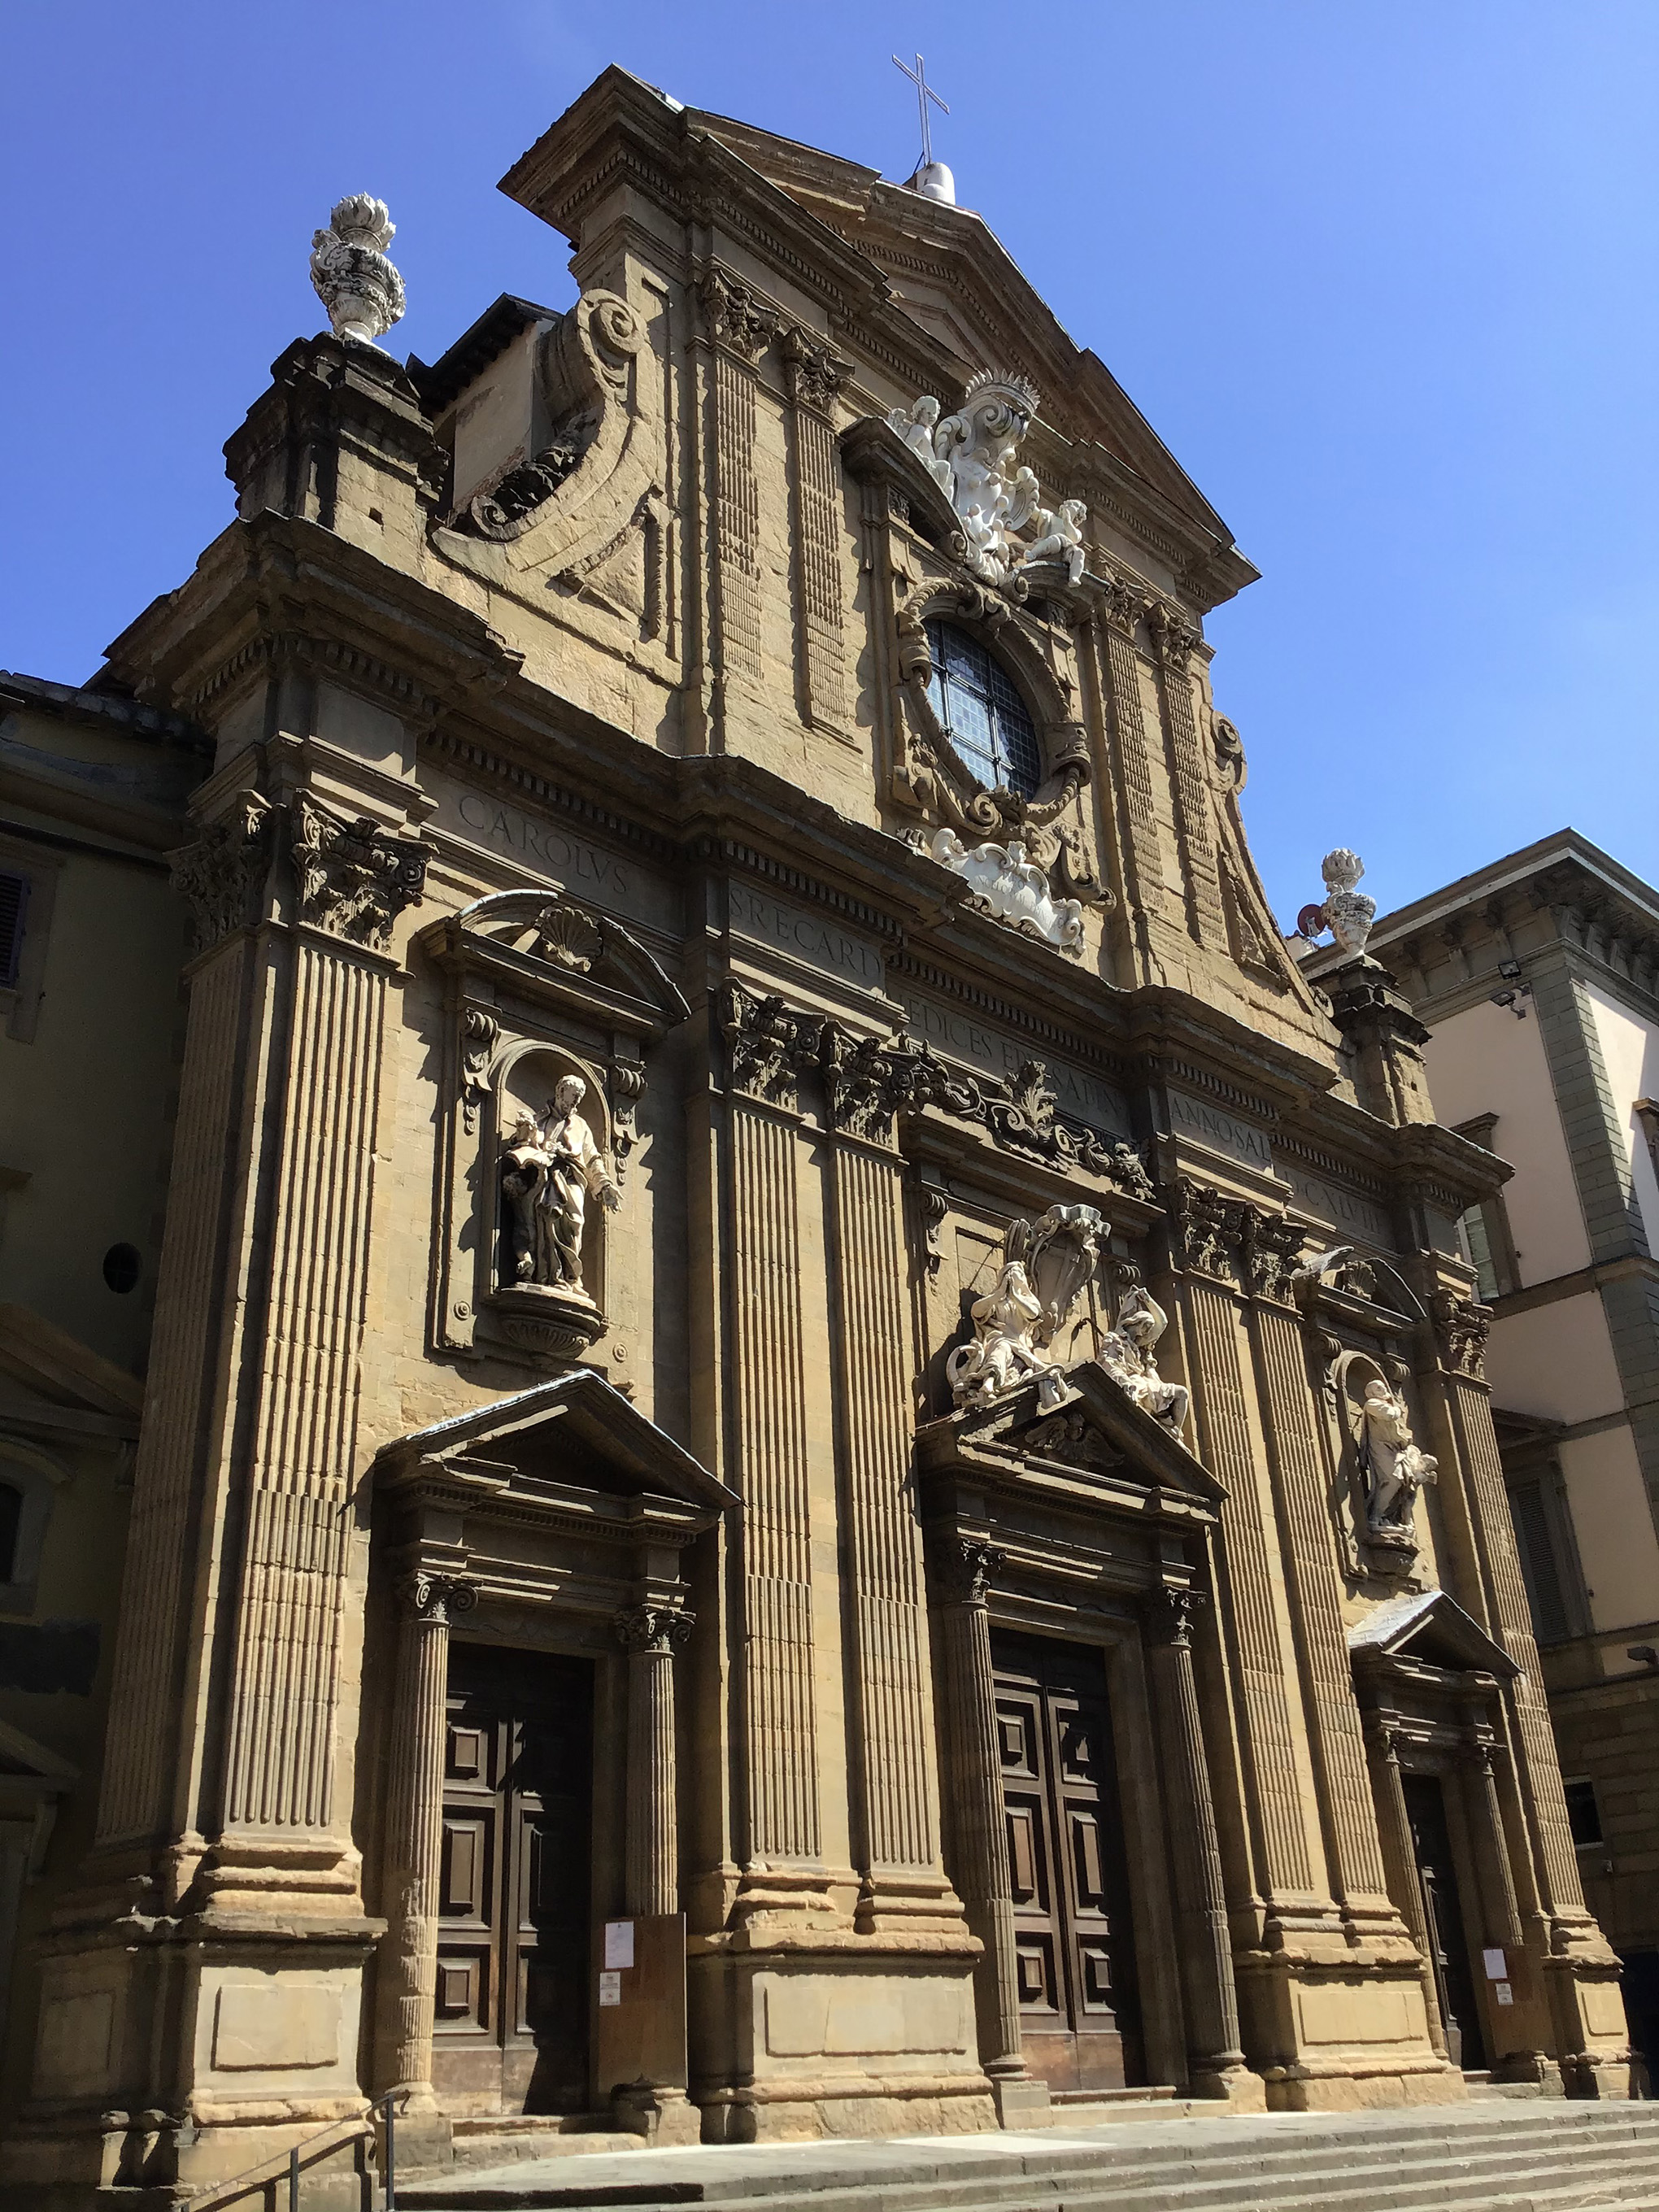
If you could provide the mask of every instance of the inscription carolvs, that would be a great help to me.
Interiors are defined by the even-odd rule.
[[[672,927],[675,917],[674,898],[667,885],[633,859],[623,857],[573,835],[546,818],[536,817],[475,790],[436,785],[432,792],[438,803],[437,823],[489,849],[512,854],[532,873],[546,875],[568,888],[580,890],[597,903],[617,913],[662,927]]]

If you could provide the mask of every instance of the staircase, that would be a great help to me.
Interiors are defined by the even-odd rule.
[[[1659,2105],[1497,2099],[1413,2112],[1145,2120],[1131,2127],[1079,2125],[1063,2112],[1052,2130],[1024,2134],[690,2148],[520,2162],[402,2185],[399,2212],[538,2212],[538,2208],[703,2206],[710,2212],[1659,2212]]]

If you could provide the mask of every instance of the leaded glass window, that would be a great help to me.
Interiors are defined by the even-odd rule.
[[[928,695],[937,717],[964,763],[988,787],[1008,789],[1028,798],[1035,794],[1042,780],[1042,755],[1031,715],[1012,680],[989,652],[969,633],[939,619],[925,623],[933,664]]]

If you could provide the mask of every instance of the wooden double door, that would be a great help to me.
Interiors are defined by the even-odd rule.
[[[1450,2061],[1466,2069],[1480,2069],[1487,2064],[1471,1950],[1441,1778],[1431,1773],[1406,1773],[1402,1781],[1423,1901],[1430,1957]]]
[[[1098,1650],[995,1632],[993,1640],[1003,1796],[1013,1897],[1023,2047],[1028,2064],[1057,2094],[1097,2091],[1136,2084],[1145,2080],[1122,1818],[1104,1662]]]
[[[583,2112],[588,2106],[593,1671],[591,1661],[453,1642],[450,1653],[434,2053],[434,2089],[452,2112]]]

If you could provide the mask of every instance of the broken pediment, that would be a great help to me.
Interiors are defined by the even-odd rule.
[[[935,1469],[965,1462],[1018,1462],[1035,1469],[1054,1466],[1119,1486],[1172,1495],[1212,1515],[1226,1492],[1199,1460],[1159,1421],[1134,1403],[1103,1367],[1091,1358],[1064,1370],[1059,1396],[1045,1406],[1042,1385],[1053,1376],[1037,1376],[983,1407],[963,1408],[919,1430],[917,1448],[925,1465]]]
[[[603,1014],[637,1036],[657,1036],[688,1017],[686,999],[654,957],[621,922],[598,914],[544,887],[491,893],[422,931],[418,942],[437,965],[456,974],[483,975],[532,1000]]]
[[[1520,1671],[1513,1659],[1443,1589],[1437,1589],[1399,1597],[1376,1608],[1347,1632],[1348,1646],[1355,1665],[1385,1666],[1392,1662],[1412,1662],[1439,1669],[1513,1677]]]
[[[580,1368],[544,1383],[418,1430],[382,1448],[373,1465],[376,1486],[396,1489],[451,1474],[503,1492],[520,1482],[599,1492],[611,1498],[670,1499],[693,1509],[697,1526],[708,1526],[741,1501],[693,1456],[639,1411],[599,1373]]]

